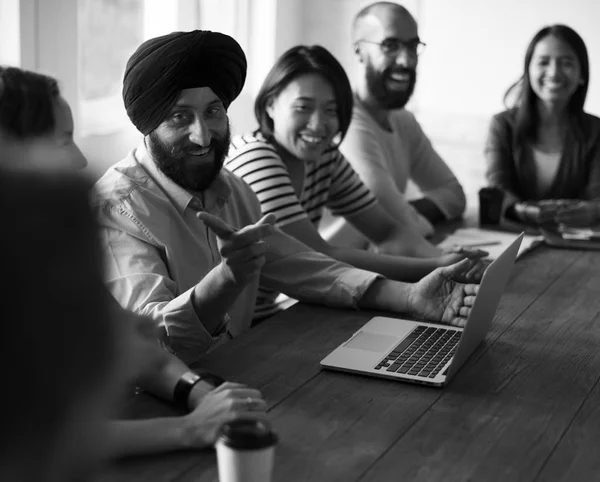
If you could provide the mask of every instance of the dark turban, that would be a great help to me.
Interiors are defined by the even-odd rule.
[[[124,76],[123,99],[128,116],[139,131],[145,135],[154,130],[166,117],[183,89],[199,87],[210,87],[222,101],[226,108],[240,93],[244,84],[247,66],[245,55],[238,43],[228,35],[209,31],[196,30],[191,32],[176,32],[149,40],[143,43],[129,59]]]

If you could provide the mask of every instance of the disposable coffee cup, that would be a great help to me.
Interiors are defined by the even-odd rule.
[[[273,469],[275,447],[278,439],[268,424],[262,421],[241,419],[226,423],[220,428],[216,446],[219,478],[219,482],[270,482]]]
[[[500,224],[504,199],[504,193],[501,189],[493,187],[485,187],[479,190],[479,221],[480,225],[496,225]]]

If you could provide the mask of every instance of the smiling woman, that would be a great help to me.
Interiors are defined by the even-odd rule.
[[[258,197],[264,215],[273,214],[277,215],[277,224],[282,230],[315,250],[360,268],[380,273],[390,278],[405,281],[417,280],[436,267],[453,263],[463,258],[466,254],[444,253],[420,237],[402,229],[383,209],[337,148],[350,126],[353,101],[351,87],[344,70],[337,60],[322,46],[298,46],[289,50],[278,59],[263,83],[255,102],[255,115],[260,128],[255,132],[234,138],[226,161],[226,167],[247,182]],[[343,216],[378,246],[379,253],[336,247],[328,244],[317,231],[326,206],[336,215]],[[263,289],[257,306],[256,317],[265,317],[278,310],[275,291]],[[420,248],[425,252],[422,258],[412,257]]]
[[[583,109],[589,85],[589,64],[586,46],[580,36],[572,29],[563,25],[554,25],[540,30],[531,41],[525,56],[523,77],[507,91],[505,102],[514,96],[513,105],[510,109],[493,117],[486,147],[488,183],[504,191],[506,214],[521,221],[535,224],[554,222],[578,225],[588,225],[600,222],[600,119],[587,113]]]

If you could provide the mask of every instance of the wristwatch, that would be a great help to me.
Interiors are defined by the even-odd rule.
[[[204,373],[198,374],[192,371],[188,371],[182,375],[175,386],[173,395],[174,401],[178,406],[185,410],[188,410],[188,399],[192,389],[195,385],[201,381],[207,382],[215,388],[216,388],[225,382],[225,380],[218,376],[211,373]]]

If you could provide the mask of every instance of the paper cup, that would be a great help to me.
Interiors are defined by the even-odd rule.
[[[272,431],[269,425],[261,421],[243,419],[226,423],[220,429],[216,445],[219,478],[219,482],[270,482],[273,468],[275,447],[277,442],[277,436]]]

